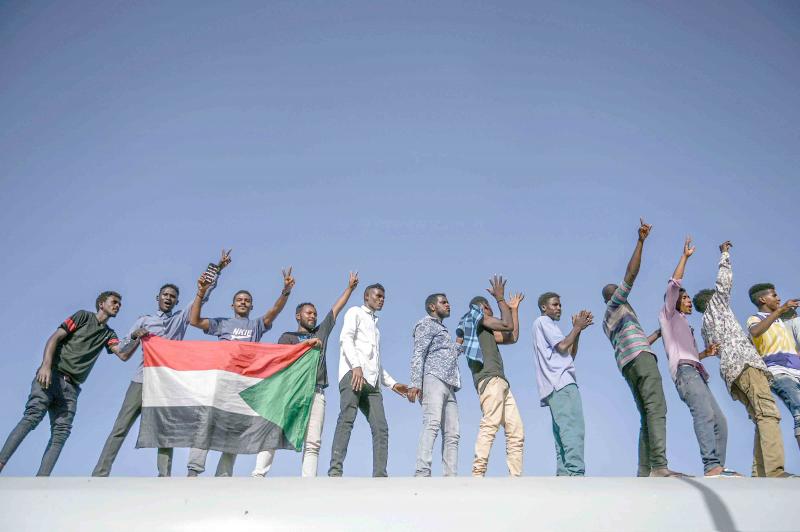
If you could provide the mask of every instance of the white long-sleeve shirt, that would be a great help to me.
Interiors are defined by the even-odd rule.
[[[390,388],[397,382],[382,366],[380,356],[380,332],[378,328],[378,318],[370,308],[364,305],[351,307],[344,316],[340,339],[339,382],[352,369],[358,367],[362,369],[364,379],[372,386],[376,387],[380,376],[380,383]]]

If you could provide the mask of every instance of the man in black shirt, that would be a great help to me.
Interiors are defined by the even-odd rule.
[[[507,303],[504,296],[505,282],[502,277],[494,277],[491,281],[491,288],[487,290],[495,299],[502,316],[498,319],[494,317],[491,305],[484,296],[476,296],[471,301],[469,306],[481,308],[482,316],[475,331],[482,355],[481,363],[468,357],[468,363],[479,398],[482,414],[478,436],[476,441],[472,472],[473,477],[483,477],[486,472],[490,451],[499,427],[504,427],[506,439],[506,463],[511,476],[521,476],[523,466],[524,426],[504,371],[503,361],[497,344],[515,344],[519,336],[519,322],[518,307],[525,296],[521,294],[514,294]],[[463,335],[463,331],[457,331],[458,335]]]
[[[296,308],[297,331],[283,333],[277,342],[281,344],[297,344],[304,341],[320,350],[320,359],[317,371],[316,390],[312,404],[303,452],[302,465],[302,477],[317,477],[317,468],[324,417],[325,403],[324,390],[328,385],[326,358],[326,351],[328,338],[334,327],[337,316],[347,303],[358,282],[358,274],[351,271],[347,287],[321,323],[317,326],[317,311],[314,305],[308,302],[300,303]],[[252,477],[264,477],[271,467],[275,452],[275,449],[259,452]]]
[[[105,291],[96,298],[96,312],[79,310],[66,319],[49,338],[45,347],[43,361],[36,374],[22,419],[12,431],[0,452],[0,472],[26,436],[49,414],[51,423],[51,436],[43,456],[37,476],[49,476],[71,431],[81,385],[85,381],[103,348],[125,361],[131,357],[139,343],[140,338],[148,333],[145,329],[135,330],[131,336],[133,341],[123,349],[119,349],[119,341],[115,332],[107,324],[109,319],[116,316],[121,306],[121,297],[117,292]]]

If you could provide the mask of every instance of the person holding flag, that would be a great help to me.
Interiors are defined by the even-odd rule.
[[[156,298],[158,309],[154,314],[140,316],[135,322],[130,332],[119,344],[125,349],[132,343],[138,344],[134,333],[141,329],[146,330],[148,334],[174,340],[183,340],[189,325],[189,318],[194,302],[185,308],[177,311],[174,310],[179,301],[179,289],[175,284],[167,283],[161,287]],[[114,461],[130,429],[142,412],[142,398],[144,367],[144,358],[130,383],[117,417],[91,476],[109,476]],[[230,255],[231,251],[223,249],[218,263],[210,265],[204,276],[212,282],[204,294],[204,303],[216,285],[218,274],[231,262]],[[157,469],[159,477],[171,476],[171,468],[173,448],[159,448],[157,454]]]
[[[297,331],[283,332],[277,343],[293,345],[305,343],[319,350],[320,356],[316,374],[315,390],[303,447],[302,464],[302,477],[317,477],[318,463],[324,419],[325,399],[324,391],[328,386],[326,351],[328,339],[336,323],[336,319],[357,286],[359,281],[357,272],[350,272],[347,286],[320,324],[317,324],[317,310],[314,304],[307,302],[297,304],[295,318],[298,324]],[[264,477],[269,472],[277,449],[270,449],[260,452],[257,456],[256,467],[252,473],[253,477]]]
[[[215,336],[224,341],[259,342],[264,334],[271,329],[273,323],[285,306],[295,284],[291,266],[286,270],[282,270],[283,286],[281,293],[272,307],[264,315],[257,319],[250,319],[253,303],[252,295],[246,290],[238,290],[233,297],[232,307],[235,317],[209,318],[201,317],[201,311],[212,282],[206,275],[202,275],[198,281],[198,290],[190,314],[190,324],[202,330],[209,335]],[[192,477],[197,476],[205,470],[205,463],[208,453],[207,449],[191,448],[188,465],[188,476]],[[215,476],[232,476],[236,455],[232,453],[223,453],[216,470]]]

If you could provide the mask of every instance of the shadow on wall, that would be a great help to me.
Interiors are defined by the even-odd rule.
[[[711,489],[700,482],[687,478],[681,478],[682,481],[689,484],[701,493],[707,509],[713,520],[715,530],[726,532],[737,532],[733,518],[721,497]]]

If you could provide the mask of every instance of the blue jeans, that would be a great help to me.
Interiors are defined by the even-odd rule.
[[[43,419],[45,414],[49,414],[51,430],[51,435],[44,453],[37,476],[49,476],[54,468],[65,442],[70,435],[74,417],[76,413],[78,395],[81,390],[79,385],[71,381],[63,373],[53,370],[50,385],[47,389],[42,388],[38,381],[34,378],[28,400],[21,420],[12,431],[8,437],[0,453],[0,463],[6,464],[17,448],[24,439]]]
[[[705,472],[718,467],[724,467],[726,459],[727,433],[727,424],[726,419],[709,388],[695,367],[688,365],[680,365],[677,370],[676,379],[676,387],[681,400],[685,402],[689,408],[693,419],[694,430],[700,449],[701,456]]]
[[[443,472],[444,476],[456,476],[458,463],[458,445],[460,436],[459,431],[458,406],[456,400],[454,387],[445,383],[438,378],[430,374],[425,374],[423,380],[422,395],[423,424],[417,451],[415,476],[431,477],[431,467],[433,456],[433,447],[440,429],[442,433],[442,450]]]
[[[585,428],[580,393],[576,384],[570,384],[552,393],[546,400],[551,412],[553,432],[557,458],[557,476],[583,476],[585,472],[584,451]]]
[[[790,413],[794,419],[795,436],[800,436],[800,380],[787,375],[779,375],[774,377],[771,387],[772,391],[783,401]]]

